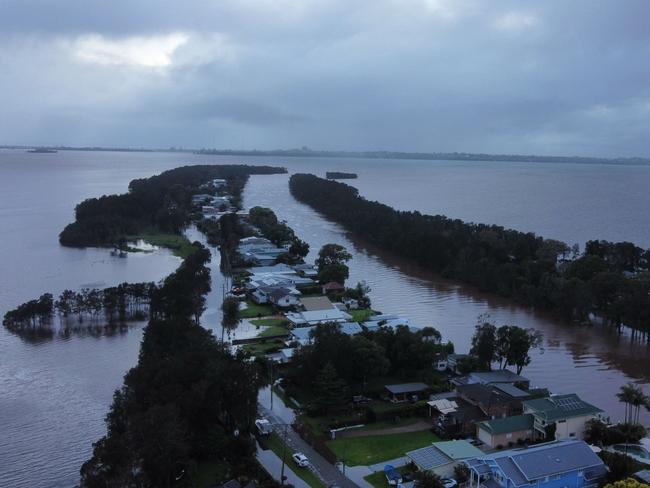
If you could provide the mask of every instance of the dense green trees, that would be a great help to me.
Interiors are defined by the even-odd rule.
[[[268,174],[286,172],[284,168],[261,166],[231,165],[199,165],[182,167],[170,170],[149,178],[133,180],[129,185],[129,192],[125,194],[105,196],[86,200],[78,205],[75,210],[75,222],[70,224],[61,232],[59,239],[62,245],[79,247],[90,246],[120,246],[126,236],[149,232],[179,233],[189,222],[192,208],[191,196],[199,191],[199,187],[214,178],[225,178],[235,200],[239,199],[241,190],[250,174]]]
[[[504,325],[497,328],[494,324],[490,323],[487,316],[479,316],[479,322],[475,328],[475,332],[472,338],[472,345],[470,351],[476,358],[478,368],[491,371],[493,362],[498,362],[500,369],[504,369],[508,366],[515,366],[517,375],[521,373],[524,367],[530,363],[529,350],[539,347],[542,342],[542,336],[540,332],[534,329],[526,329],[509,325]]]
[[[325,245],[320,249],[318,257],[315,263],[318,269],[319,281],[322,283],[334,282],[344,284],[349,275],[349,269],[346,263],[353,257],[342,245],[330,243]]]
[[[258,388],[260,381],[257,366],[240,355],[234,355],[222,347],[209,332],[197,324],[197,317],[203,309],[205,294],[209,288],[209,253],[196,242],[196,249],[153,295],[151,302],[151,320],[145,330],[137,366],[130,370],[125,377],[123,387],[115,393],[114,400],[106,420],[108,433],[93,446],[93,456],[81,468],[82,487],[160,486],[168,487],[188,479],[199,462],[210,460],[233,464],[251,458],[254,447],[249,436],[256,413]]]
[[[117,286],[100,289],[91,289],[85,288],[77,292],[70,290],[64,290],[56,300],[48,292],[35,300],[29,301],[6,313],[3,320],[3,325],[13,332],[20,334],[28,334],[37,331],[42,333],[58,326],[65,329],[74,324],[85,324],[89,326],[109,326],[131,320],[140,320],[146,318],[150,300],[157,287],[154,283],[123,283]]]
[[[249,209],[249,219],[250,223],[259,229],[262,235],[278,246],[290,245],[296,238],[294,231],[285,223],[279,221],[272,209],[257,206]]]
[[[323,375],[323,366],[327,365],[336,372],[336,377],[349,387],[349,391],[365,392],[366,384],[373,379],[387,375],[410,378],[424,371],[430,371],[437,356],[441,353],[453,352],[453,345],[441,345],[435,338],[440,335],[436,329],[413,332],[407,327],[401,326],[396,328],[384,327],[372,332],[368,331],[352,336],[342,333],[336,324],[321,324],[313,331],[311,343],[300,347],[294,354],[291,366],[286,375],[287,379],[302,389],[310,391],[317,396],[315,379]],[[333,375],[328,371],[328,378]],[[318,408],[325,407],[318,403]]]
[[[494,225],[474,224],[438,215],[434,216],[413,212],[398,211],[380,203],[366,200],[351,186],[305,174],[295,174],[290,178],[290,188],[293,196],[381,248],[415,260],[423,267],[529,305],[541,307],[555,311],[568,319],[586,321],[595,313],[616,327],[624,324],[648,332],[650,328],[650,251],[639,248],[630,243],[612,243],[604,241],[589,241],[582,254],[560,242]]]

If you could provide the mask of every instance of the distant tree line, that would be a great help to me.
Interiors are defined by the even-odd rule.
[[[351,186],[305,174],[296,174],[290,178],[290,188],[293,196],[381,248],[415,260],[422,266],[445,276],[474,285],[484,290],[515,299],[521,303],[554,311],[567,319],[585,322],[595,313],[613,326],[627,325],[641,332],[650,340],[650,252],[627,242],[588,241],[581,255],[574,247],[573,254],[565,243],[493,225],[467,223],[457,219],[396,210],[386,205],[365,199]]]
[[[129,192],[125,194],[104,196],[85,200],[75,208],[75,222],[66,226],[59,236],[61,245],[80,247],[91,246],[124,246],[125,237],[147,232],[160,232],[178,234],[190,221],[192,210],[192,195],[198,193],[201,186],[212,179],[218,178],[227,179],[228,190],[233,195],[235,205],[240,204],[241,190],[250,174],[272,174],[286,172],[284,168],[265,166],[231,165],[196,165],[176,168],[149,178],[132,180],[129,186]]]
[[[55,301],[51,293],[42,294],[38,299],[29,301],[6,313],[3,320],[3,325],[12,332],[20,334],[31,333],[44,329],[50,329],[54,324],[54,319],[58,317],[60,326],[65,327],[72,322],[96,325],[103,321],[107,325],[112,325],[117,322],[122,323],[131,320],[142,320],[146,318],[150,300],[156,289],[156,285],[152,283],[124,283],[117,286],[103,289],[93,288],[85,288],[80,291],[64,290]]]
[[[196,250],[153,292],[150,308],[150,321],[145,330],[137,365],[126,374],[123,387],[115,392],[112,405],[106,418],[107,432],[93,447],[92,457],[81,467],[81,486],[85,488],[135,486],[146,487],[195,486],[193,479],[199,465],[206,462],[217,463],[223,468],[224,476],[233,477],[244,475],[250,479],[261,475],[253,458],[254,444],[250,435],[257,410],[257,394],[260,383],[258,367],[240,354],[234,355],[196,321],[205,306],[205,295],[210,288],[209,252],[195,241]]]

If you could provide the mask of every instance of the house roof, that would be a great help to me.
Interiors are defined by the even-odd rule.
[[[478,384],[469,384],[456,386],[456,390],[459,395],[468,401],[476,403],[487,407],[510,404],[514,401],[511,397],[490,385],[485,385],[480,383]]]
[[[476,425],[482,429],[493,435],[529,430],[533,429],[534,417],[528,413],[523,415],[520,415],[478,422]]]
[[[497,389],[501,391],[514,398],[525,398],[530,396],[530,393],[514,386],[513,384],[507,383],[500,383],[493,386]]]
[[[509,383],[530,382],[527,378],[516,374],[509,370],[503,368],[503,370],[483,372],[476,372],[470,373],[470,379],[474,380],[477,382],[485,384],[498,383]]]
[[[307,311],[326,310],[335,308],[329,298],[322,296],[317,297],[305,297],[301,298],[301,303]]]
[[[339,327],[342,333],[349,335],[354,335],[363,332],[362,328],[358,323],[354,322],[345,322],[339,324]]]
[[[458,405],[455,400],[445,399],[435,399],[437,400],[432,400],[428,402],[427,401],[428,405],[436,409],[443,414],[449,413],[454,411],[458,409]]]
[[[645,483],[650,485],[650,469],[646,469],[639,471],[635,472],[633,476],[639,480]]]
[[[501,469],[506,476],[512,480],[515,485],[519,486],[529,484],[535,480],[564,473],[580,470],[585,471],[585,477],[595,478],[605,473],[604,463],[590,448],[583,440],[563,440],[535,446],[527,448],[498,452],[485,456],[478,460],[493,460]]]
[[[450,463],[459,460],[475,457],[484,453],[465,440],[455,440],[444,442],[438,442],[423,448],[405,453],[421,470],[430,470]]]
[[[575,394],[567,394],[563,395],[553,395],[547,398],[543,398],[524,401],[523,404],[525,409],[529,409],[533,414],[551,422],[563,419],[597,414],[603,412],[601,409],[582,400]]]
[[[449,457],[454,460],[465,459],[478,456],[483,455],[483,452],[465,440],[451,440],[453,441],[439,442],[435,443],[434,445]]]
[[[395,394],[399,394],[415,392],[419,392],[428,389],[428,387],[426,384],[419,382],[412,383],[408,383],[389,385],[385,385],[385,387],[390,393]]]
[[[301,342],[306,342],[310,339],[310,335],[312,331],[317,327],[314,326],[307,327],[296,327],[291,330],[291,335],[297,340]]]
[[[406,453],[406,456],[412,460],[417,465],[419,469],[425,471],[434,469],[438,467],[443,466],[452,462],[452,459],[449,457],[434,445],[411,451]]]
[[[340,290],[344,288],[342,284],[332,281],[325,284],[321,287],[325,290]]]

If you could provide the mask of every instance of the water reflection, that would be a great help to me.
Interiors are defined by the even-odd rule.
[[[245,191],[244,200],[246,208],[256,205],[272,207],[311,247],[308,259],[314,259],[321,246],[329,242],[336,242],[345,246],[354,255],[350,265],[350,284],[364,279],[371,287],[370,295],[374,307],[384,312],[404,314],[419,326],[433,325],[455,344],[457,351],[466,351],[469,347],[474,325],[479,315],[488,313],[496,324],[511,324],[539,329],[544,333],[544,348],[532,352],[532,362],[523,372],[537,386],[545,386],[557,393],[574,392],[603,408],[614,418],[623,418],[624,407],[614,398],[618,388],[630,380],[646,386],[650,380],[650,349],[646,343],[633,342],[610,329],[597,326],[580,326],[560,321],[547,314],[515,305],[507,300],[440,278],[397,256],[383,252],[357,238],[352,238],[338,225],[328,221],[310,208],[297,202],[288,192],[287,175],[275,175],[267,177],[252,177]],[[643,421],[650,424],[650,414],[643,412]]]

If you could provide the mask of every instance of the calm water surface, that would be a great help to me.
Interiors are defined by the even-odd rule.
[[[581,244],[591,238],[632,241],[650,248],[649,206],[650,166],[630,166],[490,163],[222,157],[172,153],[62,152],[54,154],[32,154],[0,150],[0,313],[46,291],[57,293],[66,288],[109,286],[124,281],[158,280],[170,273],[180,261],[165,251],[114,259],[106,250],[61,248],[56,240],[59,232],[72,218],[75,204],[87,197],[126,191],[129,181],[184,164],[237,162],[284,165],[290,170],[322,174],[327,170],[350,170],[361,176],[352,182],[364,196],[403,208],[504,225]],[[553,320],[423,273],[420,269],[349,238],[341,229],[291,198],[288,192],[286,175],[253,177],[245,192],[245,205],[269,205],[312,245],[313,253],[325,242],[340,242],[354,252],[350,281],[366,279],[371,286],[374,305],[382,311],[403,313],[422,325],[435,325],[463,351],[467,346],[477,314],[488,311],[496,321],[541,328],[546,336],[543,354],[536,354],[526,373],[536,384],[549,386],[558,392],[575,391],[619,417],[622,412],[613,395],[620,385],[631,379],[645,385],[650,379],[648,349],[599,329],[568,327]],[[136,362],[142,328],[137,326],[125,333],[99,337],[76,337],[29,343],[0,329],[0,487],[71,487],[77,483],[79,465],[89,456],[92,443],[104,433],[103,417],[124,373]],[[219,335],[221,283],[217,258],[212,263],[214,282],[203,324]]]

